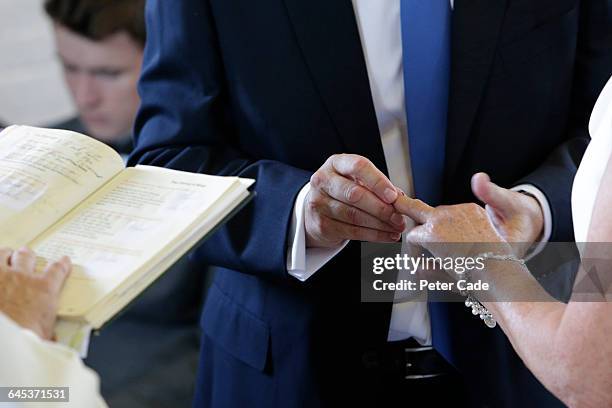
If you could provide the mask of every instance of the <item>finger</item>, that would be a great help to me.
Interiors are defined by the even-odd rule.
[[[394,203],[394,208],[400,213],[406,215],[412,219],[416,222],[420,224],[424,224],[433,216],[435,209],[422,201],[417,199],[411,198],[407,196],[402,196]]]
[[[384,222],[399,222],[398,226],[404,227],[404,223],[403,219],[393,218],[394,210],[393,206],[382,201],[374,194],[364,187],[347,178],[332,172],[328,172],[322,179],[317,181],[317,187],[330,197],[350,206],[355,207]]]
[[[392,204],[398,198],[398,193],[395,187],[385,175],[380,170],[375,167],[373,163],[364,157],[356,155],[343,154],[332,156],[331,161],[331,165],[336,172],[361,184],[376,195],[379,199],[388,204]]]
[[[62,289],[70,272],[71,272],[72,266],[70,259],[68,257],[64,257],[57,261],[56,261],[48,265],[45,270],[45,278],[48,282],[52,291],[58,294]]]
[[[35,270],[36,260],[35,254],[29,249],[25,247],[13,252],[10,259],[10,264],[12,269],[22,273],[32,274]]]
[[[0,248],[0,267],[9,267],[10,263],[10,259],[13,251],[9,248]]]
[[[502,217],[510,216],[514,208],[514,193],[511,191],[498,186],[490,180],[489,176],[485,173],[477,173],[471,178],[472,190],[475,196],[481,201],[491,207],[496,213]]]
[[[382,221],[360,209],[343,203],[330,197],[322,197],[321,213],[330,218],[344,223],[368,228],[393,233],[402,232],[406,226],[402,216],[398,214],[393,214],[389,223]]]
[[[335,229],[338,233],[341,236],[348,240],[385,243],[390,243],[399,241],[401,237],[401,233],[397,232],[392,232],[392,233],[348,224],[330,219],[331,227]]]

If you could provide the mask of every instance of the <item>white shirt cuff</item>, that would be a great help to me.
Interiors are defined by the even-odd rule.
[[[303,282],[310,278],[317,271],[338,254],[350,241],[346,241],[336,248],[306,248],[305,227],[305,200],[310,190],[310,183],[307,183],[300,191],[295,201],[289,235],[287,259],[287,269],[288,273]]]
[[[544,218],[544,230],[542,236],[542,238],[536,246],[525,258],[526,261],[534,257],[542,251],[550,239],[552,231],[552,215],[549,203],[543,192],[533,185],[529,184],[522,184],[511,189],[514,191],[521,192],[521,191],[529,194],[536,198],[542,210]]]

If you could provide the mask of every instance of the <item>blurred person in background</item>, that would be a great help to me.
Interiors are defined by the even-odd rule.
[[[77,110],[76,116],[54,126],[87,134],[109,145],[123,155],[129,154],[132,149],[131,131],[140,100],[136,88],[141,69],[143,50],[146,38],[144,23],[144,0],[129,0],[125,1],[109,0],[66,0],[52,1],[45,2],[45,9],[54,22],[54,33],[58,57],[62,65],[66,82]]]
[[[198,317],[204,293],[205,267],[195,267],[191,261],[183,259],[146,292],[121,316],[92,339],[86,364],[99,373],[102,384],[102,392],[109,405],[115,407],[178,407],[191,405],[199,345]],[[66,82],[78,111],[76,117],[50,127],[60,128],[84,133],[106,143],[126,157],[132,149],[131,129],[140,102],[136,88],[146,36],[144,22],[144,0],[45,0],[45,11],[52,18],[58,56],[63,66]]]

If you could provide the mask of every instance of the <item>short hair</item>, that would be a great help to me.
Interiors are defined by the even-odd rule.
[[[47,13],[55,22],[83,36],[95,41],[100,41],[114,34],[121,32],[127,32],[133,40],[144,46],[146,39],[145,17],[144,19],[145,0],[46,0],[44,6]]]

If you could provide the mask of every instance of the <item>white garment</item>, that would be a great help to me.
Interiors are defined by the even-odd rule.
[[[370,83],[371,91],[390,181],[413,197],[412,177],[408,144],[407,121],[405,107],[400,0],[352,0],[358,26]],[[290,231],[287,265],[288,273],[300,280],[305,281],[343,249],[347,242],[335,249],[306,248],[304,217],[304,201],[310,188],[310,184],[306,184],[296,199]],[[405,302],[393,304],[388,340],[395,341],[413,337],[422,344],[431,344],[431,330],[426,302]],[[535,196],[543,209],[544,217],[544,231],[542,244],[548,241],[552,228],[552,218],[549,205],[543,193],[531,185],[521,185],[513,189],[517,191],[525,191]]]
[[[0,387],[69,387],[69,403],[42,403],[38,402],[0,403],[0,407],[16,407],[25,408],[29,407],[68,408],[94,408],[107,407],[99,393],[99,379],[96,373],[85,366],[74,351],[64,346],[42,340],[33,333],[18,326],[0,312]]]
[[[574,228],[576,242],[586,242],[594,205],[596,200],[600,185],[609,160],[612,155],[612,77],[602,92],[591,115],[589,130],[591,141],[586,151],[575,178],[572,193],[572,208]]]

